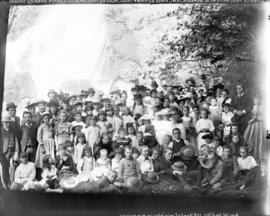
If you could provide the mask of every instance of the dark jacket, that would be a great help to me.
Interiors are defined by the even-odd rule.
[[[25,152],[27,148],[27,147],[31,147],[35,149],[36,149],[38,144],[37,137],[37,128],[35,124],[33,122],[30,126],[30,127],[25,124],[24,123],[21,127],[22,133],[21,143],[20,147],[22,152]]]
[[[3,154],[5,154],[7,153],[9,148],[12,148],[14,152],[18,152],[18,154],[20,150],[18,140],[15,133],[14,129],[11,126],[10,129],[8,131],[6,130],[2,127],[1,132],[2,130],[2,150]]]

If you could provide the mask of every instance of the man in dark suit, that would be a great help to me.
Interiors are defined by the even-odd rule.
[[[2,125],[1,129],[2,137],[1,155],[6,158],[1,159],[3,160],[1,161],[6,161],[6,165],[2,165],[8,169],[8,170],[11,182],[12,181],[13,181],[15,169],[14,164],[13,162],[18,160],[19,148],[19,144],[14,129],[11,125],[12,121],[9,115],[5,115],[3,116],[2,117]]]
[[[19,142],[20,142],[21,136],[20,123],[20,119],[17,115],[16,117],[16,110],[17,106],[12,102],[6,105],[6,110],[8,113],[11,119],[10,125],[13,129],[16,134],[16,136]]]
[[[251,99],[246,93],[242,84],[238,84],[236,87],[236,93],[235,97],[232,98],[232,105],[234,116],[233,120],[239,125],[239,131],[242,135],[248,123],[249,117],[250,119],[250,114],[252,105],[252,101]]]
[[[34,122],[32,122],[32,115],[29,111],[25,111],[23,114],[23,117],[24,123],[21,127],[22,132],[21,145],[20,147],[22,152],[27,152],[28,154],[29,161],[34,162],[35,158],[35,155],[38,143],[37,140],[37,128]]]

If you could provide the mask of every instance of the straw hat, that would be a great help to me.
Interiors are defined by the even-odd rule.
[[[193,147],[189,145],[185,145],[187,146],[182,147],[180,151],[180,156],[185,160],[190,160],[194,157],[195,153],[195,151]]]
[[[137,177],[130,177],[128,178],[127,178],[125,182],[125,186],[129,189],[138,189],[142,187],[142,181]]]
[[[69,189],[73,188],[77,186],[79,182],[79,179],[74,175],[66,177],[65,177],[62,179],[61,179],[59,183],[61,188],[65,189]]]
[[[179,161],[175,162],[171,165],[171,168],[175,171],[183,171],[181,172],[186,171],[187,167],[186,166],[183,162]]]

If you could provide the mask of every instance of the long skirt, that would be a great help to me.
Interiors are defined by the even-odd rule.
[[[255,122],[254,122],[248,125],[243,135],[245,141],[248,147],[249,151],[257,160],[261,161],[261,160],[266,158],[266,148],[265,144],[266,142],[265,138],[265,134],[263,126],[263,123],[259,121]]]
[[[42,150],[41,145],[38,145],[35,161],[35,163],[36,167],[41,168],[43,167],[43,165],[42,161],[44,156],[47,155],[51,155],[54,161],[55,157],[55,143],[53,139],[52,138],[50,139],[44,139],[44,145],[45,153],[42,153]]]

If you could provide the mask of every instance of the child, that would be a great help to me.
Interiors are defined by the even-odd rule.
[[[232,140],[230,144],[229,145],[232,151],[232,154],[236,156],[239,156],[240,150],[241,143],[240,145],[240,139],[238,134],[235,134],[232,136]]]
[[[83,128],[81,124],[74,124],[72,128],[72,133],[71,140],[73,147],[76,146],[77,138],[79,134],[84,133],[82,132],[86,130],[84,129],[83,131]]]
[[[126,130],[127,129],[127,125],[128,123],[134,126],[135,129],[135,121],[133,117],[131,115],[130,109],[127,107],[125,107],[123,111],[123,115],[122,118],[123,122],[123,126]]]
[[[130,138],[127,138],[126,136],[126,132],[124,128],[120,128],[118,132],[118,136],[114,143],[113,149],[115,149],[119,147],[125,148],[123,147],[128,146],[132,145],[131,144],[131,142]]]
[[[106,112],[102,110],[99,110],[99,115],[98,113],[99,121],[98,120],[97,124],[100,128],[100,129],[101,137],[102,135],[107,133],[107,125],[106,116]]]
[[[75,165],[72,157],[66,149],[66,146],[65,148],[62,144],[60,145],[59,146],[59,154],[60,155],[56,156],[56,166],[59,174],[60,173],[75,173]],[[59,180],[61,180],[60,178]]]
[[[135,119],[136,120],[137,120],[142,116],[145,114],[145,108],[143,104],[142,95],[140,94],[136,94],[138,95],[134,95],[134,100],[133,111],[133,115]]]
[[[241,173],[245,174],[245,178],[241,186],[240,185],[240,190],[242,190],[246,188],[247,186],[251,186],[255,184],[258,178],[260,178],[260,170],[258,165],[254,157],[250,155],[248,157],[248,148],[245,146],[241,146],[240,149],[240,156],[237,160],[239,167]]]
[[[217,124],[217,123],[221,121],[221,113],[218,106],[217,101],[217,99],[216,98],[212,98],[210,102],[209,110],[210,112],[209,118],[213,123],[216,128]]]
[[[144,133],[142,131],[138,131],[137,134],[136,139],[137,137],[138,147],[136,148],[138,148],[144,144]]]
[[[108,153],[107,149],[101,149],[99,153],[100,155],[100,156],[96,161],[96,167],[105,168],[110,169],[111,165],[110,164],[110,159],[108,157]]]
[[[202,137],[203,141],[204,139],[204,144],[208,145],[210,148],[214,149],[215,147],[212,141],[213,141],[213,135],[209,133],[207,134],[206,134],[203,136]]]
[[[94,146],[94,156],[95,158],[99,158],[100,157],[99,152],[102,149],[106,149],[108,153],[110,159],[113,152],[113,143],[110,137],[106,134],[104,134],[101,138],[97,145]]]
[[[41,168],[43,167],[42,163],[44,155],[51,155],[53,161],[55,157],[55,144],[53,136],[53,129],[51,125],[50,123],[49,125],[50,119],[50,115],[48,112],[44,112],[42,115],[41,120],[41,124],[39,128],[38,129],[37,137],[38,143],[39,143],[35,160],[35,164],[37,168]]]
[[[26,190],[28,189],[30,185],[32,185],[35,178],[36,172],[35,166],[33,162],[28,161],[28,153],[24,152],[23,151],[20,155],[20,164],[17,168],[15,172],[15,176],[14,183],[12,184],[10,189],[13,190]]]
[[[230,130],[232,122],[232,118],[234,117],[234,114],[229,110],[230,104],[226,103],[222,105],[223,112],[222,113],[222,121],[225,127],[224,128],[224,136],[228,136],[230,134]]]
[[[58,188],[59,185],[57,177],[57,169],[54,164],[53,161],[53,157],[52,159],[51,155],[45,155],[43,158],[42,165],[43,163],[43,171],[41,176],[42,178],[43,179],[39,182],[41,186],[42,186],[46,189],[49,188],[54,189]]]
[[[125,149],[125,158],[120,161],[118,172],[118,178],[120,182],[124,182],[130,177],[138,177],[140,180],[141,178],[141,172],[140,167],[138,161],[132,158],[132,153],[133,155],[132,149],[130,146],[126,146]]]
[[[92,116],[91,118],[90,116],[90,126],[86,129],[85,133],[86,137],[86,140],[88,144],[92,149],[93,150],[94,145],[98,142],[101,136],[100,128],[96,125],[96,117]]]
[[[186,145],[184,141],[181,137],[181,134],[179,129],[178,128],[174,128],[172,132],[173,136],[172,142],[166,147],[168,147],[172,149],[173,151],[173,157],[178,157],[181,149],[183,147]]]
[[[73,158],[75,165],[78,164],[79,160],[82,158],[84,147],[85,149],[86,143],[86,139],[84,134],[82,133],[80,134],[78,134],[75,147],[74,148],[74,153]]]
[[[144,139],[144,145],[148,146],[151,149],[157,146],[158,144],[157,139],[156,141],[154,127],[155,126],[151,125],[149,126],[148,124],[145,128]]]
[[[121,119],[118,114],[120,113],[116,110],[120,108],[117,108],[117,105],[114,110],[112,107],[109,109],[107,109],[107,120],[108,124],[111,124],[113,129],[114,134],[113,135],[113,139],[118,136],[118,132],[121,127],[122,127],[123,123]]]
[[[145,174],[151,171],[155,171],[154,170],[153,162],[150,156],[149,147],[147,146],[142,146],[141,149],[141,154],[137,159],[137,160],[139,163],[142,174]]]
[[[183,115],[182,120],[186,130],[186,139],[196,150],[196,152],[198,152],[197,143],[196,137],[197,137],[196,129],[195,128],[192,117],[190,115],[190,108],[186,106],[183,109]]]
[[[133,155],[132,153],[132,158],[137,160],[140,155],[140,152],[138,148],[134,147],[132,149]]]
[[[93,170],[95,166],[95,160],[93,156],[91,147],[87,145],[84,148],[83,154],[81,159],[78,162],[77,166],[77,170],[79,174],[79,175],[83,175],[90,176],[90,175]]]
[[[78,111],[74,114],[74,121],[71,122],[72,127],[76,125],[77,127],[77,125],[81,125],[82,128],[85,128],[85,124],[82,120],[82,113]]]
[[[221,186],[233,184],[235,184],[239,172],[239,168],[236,157],[232,155],[232,154],[231,150],[229,146],[224,146],[223,149],[223,154],[221,157],[223,164],[224,169],[223,178],[221,182]]]
[[[131,142],[131,146],[134,147],[138,147],[136,148],[140,147],[138,145],[138,140],[136,136],[136,131],[133,125],[131,124],[127,124],[127,137],[130,138]]]
[[[212,121],[209,118],[208,120],[208,115],[209,113],[207,109],[203,108],[201,110],[201,119],[197,121],[196,126],[196,130],[198,134],[198,138],[197,136],[198,142],[198,149],[200,149],[200,147],[203,143],[204,145],[204,139],[203,141],[202,136],[206,134],[206,133],[213,132],[215,128]]]
[[[120,162],[123,156],[123,152],[122,148],[118,148],[116,149],[115,149],[114,153],[114,157],[111,162],[112,164],[112,169],[116,171],[117,173],[119,169]]]
[[[263,124],[263,110],[259,100],[258,96],[255,96],[253,102],[254,100],[254,105],[252,111],[252,118],[249,120],[248,125],[243,135],[245,141],[248,146],[249,152],[254,155],[254,156],[259,162],[267,157],[265,153],[266,149],[265,144],[266,144],[265,135]]]
[[[36,125],[32,122],[32,116],[30,112],[26,111],[23,114],[23,118],[24,122],[22,126],[21,127],[22,134],[21,141],[21,146],[20,148],[21,152],[27,152],[28,154],[28,160],[32,162],[34,162],[35,158],[36,150],[38,144],[37,139],[37,129]]]
[[[70,140],[71,140],[72,127],[71,123],[67,121],[68,117],[68,115],[66,111],[65,110],[61,110],[59,116],[59,121],[57,125],[56,123],[55,130],[55,137],[56,149],[58,149],[58,145],[62,143],[65,143],[65,141]]]

